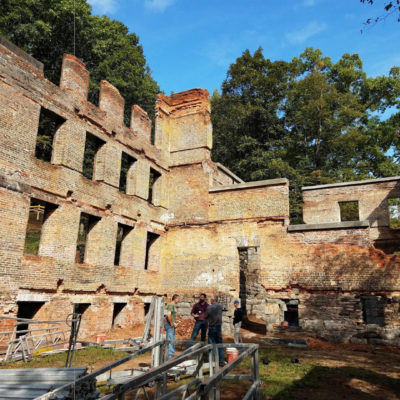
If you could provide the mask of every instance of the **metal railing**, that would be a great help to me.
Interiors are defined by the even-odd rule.
[[[219,400],[222,380],[232,380],[249,381],[251,385],[243,399],[250,400],[260,400],[260,385],[258,365],[258,344],[226,344],[214,345],[188,341],[159,341],[152,344],[145,346],[131,354],[74,381],[58,388],[35,399],[36,400],[53,400],[62,392],[70,391],[71,394],[78,390],[81,385],[109,372],[110,376],[113,369],[131,360],[157,348],[159,349],[159,360],[158,365],[140,375],[129,378],[123,382],[114,386],[111,393],[104,396],[99,400],[123,400],[127,394],[136,391],[136,400],[142,391],[147,399],[150,384],[154,393],[154,399],[161,400],[171,400],[178,395],[183,400]],[[168,376],[174,368],[186,361],[196,359],[196,369],[190,374],[194,379],[168,392]],[[235,347],[240,351],[238,357],[223,367],[219,367],[218,353],[216,350],[220,348]],[[229,375],[232,370],[248,357],[252,357],[251,374]],[[193,345],[169,360],[167,356],[169,343],[186,346]],[[209,363],[203,362],[208,357]]]

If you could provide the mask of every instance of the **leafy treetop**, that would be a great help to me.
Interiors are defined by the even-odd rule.
[[[152,117],[154,113],[154,106],[156,95],[159,91],[159,87],[152,77],[144,56],[142,47],[136,34],[128,32],[128,28],[122,23],[104,16],[91,15],[91,6],[84,0],[0,0],[0,33],[43,63],[46,77],[54,83],[58,83],[60,74],[62,57],[63,53],[69,53],[74,54],[84,62],[91,75],[89,100],[96,103],[98,98],[99,81],[105,79],[118,88],[126,102],[127,112],[124,119],[128,119],[129,107],[134,104],[141,105]]]
[[[214,130],[213,158],[223,163],[244,179],[250,181],[280,177],[290,178],[291,217],[294,222],[301,222],[301,186],[396,175],[400,173],[399,159],[400,153],[397,134],[400,130],[400,67],[393,67],[388,76],[368,77],[362,67],[362,62],[358,55],[345,53],[336,63],[317,49],[308,48],[298,57],[289,62],[265,60],[261,47],[252,54],[247,49],[230,67],[222,87],[222,93],[215,91],[212,97],[212,118]],[[388,119],[382,119],[382,113],[389,109],[398,111]]]

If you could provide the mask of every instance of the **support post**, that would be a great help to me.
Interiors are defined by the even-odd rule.
[[[162,319],[163,317],[163,297],[155,297],[154,316],[154,329],[153,344],[161,340]],[[158,346],[152,350],[152,367],[158,367],[160,362],[160,346]]]
[[[253,383],[255,383],[259,381],[259,369],[258,358],[259,360],[258,351],[258,347],[254,353],[253,352],[252,359],[252,379]],[[253,396],[253,400],[260,400],[260,394],[259,385],[258,385]]]

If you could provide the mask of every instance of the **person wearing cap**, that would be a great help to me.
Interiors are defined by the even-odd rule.
[[[238,344],[243,342],[240,332],[241,327],[243,318],[243,311],[239,306],[240,302],[236,299],[233,303],[235,308],[234,313],[233,323],[234,327],[234,344]]]

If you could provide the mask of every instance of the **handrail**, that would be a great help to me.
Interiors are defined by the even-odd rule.
[[[238,347],[248,348],[239,354],[237,358],[223,367],[206,381],[204,383],[200,384],[199,391],[202,396],[206,395],[209,391],[219,383],[224,377],[226,375],[241,362],[246,358],[251,355],[255,354],[259,347],[258,344],[251,344],[250,346],[246,345],[239,346],[235,345]],[[215,346],[225,348],[223,347],[233,346],[230,344],[219,344]]]
[[[93,372],[78,379],[74,381],[64,385],[54,390],[36,398],[35,400],[50,400],[54,398],[56,394],[60,393],[70,388],[81,384],[118,366],[138,356],[143,354],[148,351],[164,343],[163,341],[159,341],[138,350],[134,353],[110,364]]]

